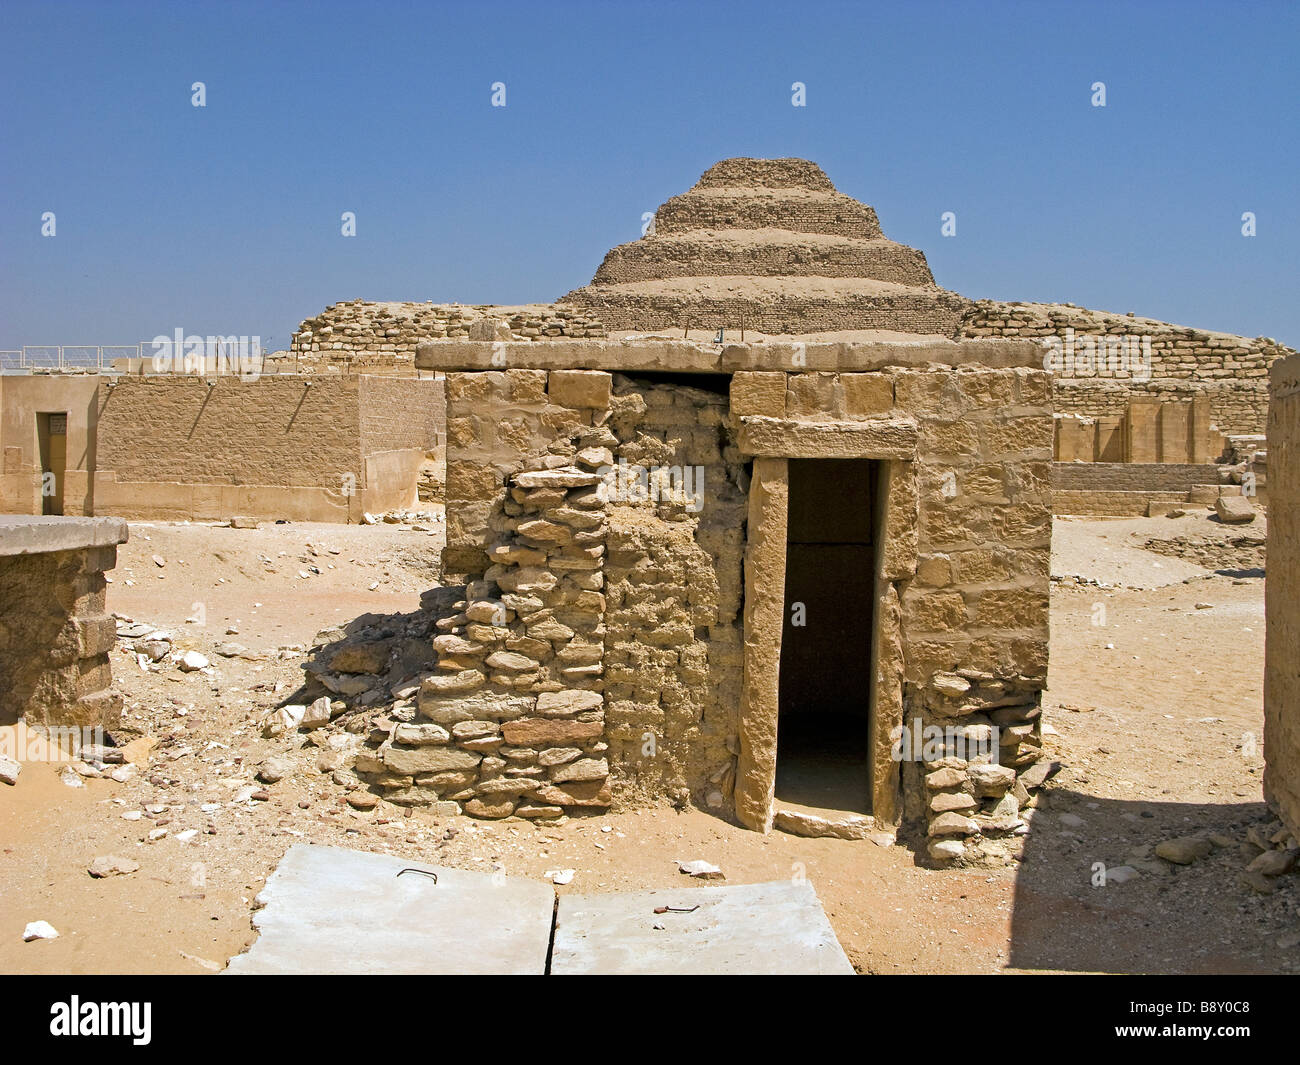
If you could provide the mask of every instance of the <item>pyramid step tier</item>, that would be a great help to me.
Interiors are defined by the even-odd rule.
[[[765,189],[702,188],[698,186],[681,195],[671,198],[658,209],[655,218],[655,233],[663,235],[706,229],[781,229],[792,232],[824,234],[875,240],[883,236],[876,213],[872,208],[838,192],[811,191],[804,189]]]
[[[771,335],[870,330],[932,335],[953,335],[969,302],[956,294],[935,287],[918,288],[854,279],[848,284],[838,279],[823,286],[802,284],[798,289],[776,278],[699,278],[703,292],[667,282],[650,282],[589,286],[564,296],[565,303],[597,311],[608,330],[667,331],[686,329],[744,328]]]
[[[610,284],[681,277],[722,275],[859,277],[914,286],[933,285],[935,281],[922,251],[886,240],[861,240],[817,234],[800,235],[770,230],[710,230],[648,237],[612,248],[595,275],[594,284]]]

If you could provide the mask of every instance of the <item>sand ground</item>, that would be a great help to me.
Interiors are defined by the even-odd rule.
[[[318,631],[370,614],[411,612],[433,580],[440,527],[279,525],[246,531],[197,525],[133,523],[108,592],[110,610],[169,629],[177,641],[212,658],[214,675],[166,666],[143,671],[126,649],[113,653],[114,680],[127,699],[121,736],[158,739],[147,769],[126,784],[96,778],[70,789],[50,761],[27,761],[16,787],[0,786],[0,972],[213,972],[252,941],[252,901],[287,846],[305,840],[401,855],[417,861],[535,877],[572,867],[574,892],[687,886],[674,859],[706,858],[735,883],[808,876],[853,964],[861,973],[1063,971],[1235,973],[1300,969],[1300,875],[1281,877],[1273,895],[1255,895],[1239,883],[1246,830],[1269,821],[1261,794],[1263,637],[1262,518],[1243,532],[1199,514],[1178,519],[1057,520],[1055,537],[1048,747],[1063,767],[1043,791],[1021,863],[999,869],[925,870],[908,846],[755,834],[704,811],[671,809],[571,819],[555,825],[435,817],[386,805],[365,813],[351,809],[328,774],[316,770],[317,748],[262,738],[256,719],[300,684],[303,652]],[[1212,856],[1176,870],[1149,856],[1161,839],[1196,833],[1222,837]],[[288,750],[298,770],[269,788],[267,801],[232,802],[265,756]],[[85,871],[95,857],[110,853],[139,862],[134,874],[94,880]],[[1127,883],[1095,887],[1096,869],[1135,861],[1146,867]],[[56,940],[23,943],[24,925],[45,919],[62,933]],[[223,658],[213,648],[231,640],[245,646],[250,658]]]

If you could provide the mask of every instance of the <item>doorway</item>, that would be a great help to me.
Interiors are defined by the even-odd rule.
[[[790,459],[788,466],[789,486],[784,601],[779,674],[775,799],[783,807],[821,813],[872,814],[872,784],[870,755],[876,552],[874,534],[879,463],[865,459]]]
[[[64,514],[63,501],[67,446],[67,412],[38,412],[37,417],[38,443],[41,469],[42,515],[60,515]]]

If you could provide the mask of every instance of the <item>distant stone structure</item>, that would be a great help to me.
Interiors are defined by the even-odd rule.
[[[322,314],[303,322],[291,340],[290,353],[300,365],[334,366],[371,373],[388,371],[412,373],[416,346],[421,340],[449,338],[499,339],[494,332],[503,323],[502,339],[529,340],[559,337],[581,338],[606,336],[603,324],[591,315],[569,307],[539,304],[516,307],[496,307],[400,302],[372,303],[358,300],[330,305]],[[485,335],[476,335],[475,328],[488,330]]]
[[[1056,372],[1056,411],[1093,417],[1124,416],[1132,400],[1184,404],[1208,400],[1210,421],[1224,434],[1263,433],[1267,415],[1269,366],[1292,350],[1267,337],[1249,338],[1173,325],[1153,319],[1070,306],[981,300],[971,305],[961,322],[960,335],[968,337],[996,336],[1042,339],[1053,338],[1071,344],[1073,365]],[[1123,339],[1149,340],[1150,362],[1138,372],[1120,347]],[[1137,462],[1180,461],[1143,456],[1127,460]],[[1147,345],[1135,346],[1135,355],[1144,355]],[[1107,341],[1113,344],[1113,354],[1106,349]]]
[[[443,464],[444,396],[442,382],[360,374],[340,375],[274,374],[243,381],[238,376],[165,374],[147,376],[82,374],[63,376],[4,376],[0,381],[4,467],[0,483],[0,511],[31,514],[106,515],[141,519],[220,520],[236,517],[314,521],[359,522],[363,515],[417,507],[421,499],[439,495]]]
[[[613,330],[670,331],[726,327],[729,333],[745,329],[779,336],[863,329],[951,337],[957,330],[968,301],[937,286],[922,252],[885,239],[874,209],[837,191],[819,166],[805,159],[727,159],[710,168],[690,191],[666,201],[656,212],[652,229],[641,240],[616,247],[607,254],[591,284],[567,294],[561,302],[589,310]]]
[[[1264,740],[1265,769],[1264,784],[1266,799],[1279,815],[1295,840],[1300,838],[1300,356],[1293,356],[1271,367],[1272,398],[1268,428],[1272,482],[1268,521],[1266,613],[1265,723]]]
[[[414,347],[423,339],[470,338],[475,322],[501,333],[491,339],[591,338],[632,334],[679,335],[724,330],[724,340],[765,337],[871,339],[1004,337],[1044,342],[1044,359],[1055,380],[1054,411],[1077,423],[1058,435],[1057,461],[1119,463],[1134,467],[1109,495],[1071,487],[1059,502],[1092,513],[1131,513],[1167,494],[1169,473],[1154,466],[1249,462],[1251,447],[1234,439],[1262,435],[1267,414],[1267,368],[1292,350],[1267,337],[1247,338],[1066,304],[1058,305],[968,299],[937,286],[923,252],[885,239],[874,209],[838,191],[818,165],[807,160],[734,158],[716,163],[690,190],[663,203],[644,237],[610,250],[590,283],[549,304],[522,308],[462,307],[354,302],[334,305],[303,324],[292,343],[295,356],[325,368],[372,368],[367,372],[412,372]],[[1214,470],[1197,473],[1199,485],[1215,482]],[[1083,429],[1095,430],[1091,443],[1082,441]],[[1078,475],[1088,481],[1103,470]]]

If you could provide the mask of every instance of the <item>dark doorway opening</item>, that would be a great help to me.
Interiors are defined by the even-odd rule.
[[[66,466],[67,412],[37,412],[38,445],[42,475],[41,487],[42,515],[63,515],[63,494]]]
[[[775,797],[784,807],[858,814],[871,813],[870,737],[875,586],[874,526],[878,465],[871,460],[790,460],[785,599],[779,678],[778,740]]]

